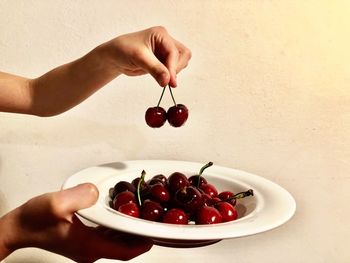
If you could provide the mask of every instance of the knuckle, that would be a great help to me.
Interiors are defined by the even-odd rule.
[[[184,56],[188,59],[186,60],[190,60],[192,57],[192,52],[187,48],[185,48],[183,52]]]
[[[167,31],[165,27],[163,26],[154,26],[156,27],[152,27],[151,30],[152,31],[155,33],[159,33],[163,34],[167,33]]]
[[[48,206],[48,210],[50,213],[52,215],[59,218],[64,216],[65,214],[64,206],[63,205],[60,199],[60,198],[55,195],[54,195],[49,198]]]
[[[95,197],[93,198],[97,199],[99,195],[99,192],[97,188],[94,184],[90,183],[85,183],[84,186],[86,188],[86,192],[88,192],[90,196]]]
[[[144,58],[144,50],[142,49],[133,49],[131,53],[131,57],[138,60],[143,60]]]

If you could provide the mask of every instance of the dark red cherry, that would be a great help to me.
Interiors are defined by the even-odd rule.
[[[199,175],[193,175],[189,177],[189,180],[190,184],[196,187],[201,186],[203,184],[207,184],[207,180],[203,177]]]
[[[213,197],[212,200],[213,205],[214,204],[222,201],[221,199],[217,197]]]
[[[134,203],[130,202],[132,203],[128,203],[121,205],[118,209],[118,211],[124,214],[134,217],[139,218],[140,216],[139,208],[136,203]]]
[[[207,183],[208,184],[204,184],[200,186],[200,189],[203,190],[204,193],[209,194],[212,198],[217,196],[218,194],[218,192],[215,186],[211,184]]]
[[[153,128],[158,128],[164,125],[164,124],[167,119],[167,114],[165,110],[161,107],[157,106],[153,107],[148,108],[145,114],[145,118],[147,125]]]
[[[126,191],[130,191],[134,193],[136,190],[136,189],[133,184],[129,183],[131,182],[123,181],[119,181],[114,187],[113,189],[112,196],[111,195],[112,201],[116,195],[122,192]]]
[[[168,180],[166,176],[162,174],[158,174],[158,175],[153,176],[151,180],[152,182],[152,180],[156,180],[159,181],[159,179],[162,183],[162,184],[166,186],[167,184],[167,180]]]
[[[169,201],[170,197],[170,195],[168,191],[165,186],[161,183],[158,183],[151,186],[149,192],[150,190],[150,194],[151,198],[161,203],[164,203]]]
[[[206,179],[202,177],[202,172],[203,174],[204,170],[213,165],[213,162],[209,162],[202,167],[201,168],[198,174],[190,176],[189,178],[189,182],[194,186],[196,187],[200,187],[201,185],[206,184],[208,183]]]
[[[187,178],[184,174],[177,172],[175,172],[171,174],[168,179],[168,184],[169,188],[172,193],[176,193],[176,191],[187,186],[189,186],[189,182]]]
[[[132,183],[132,184],[135,188],[136,190],[138,186],[138,184],[141,179],[140,177],[135,177],[137,178],[133,179],[131,183]],[[143,181],[142,183],[141,181],[141,190],[142,188],[147,186],[147,183]]]
[[[226,202],[220,202],[215,205],[215,208],[218,210],[222,217],[222,221],[225,222],[236,220],[238,215],[236,209],[230,203]]]
[[[163,209],[162,205],[157,202],[148,199],[143,202],[141,209],[141,218],[152,221],[161,221],[163,213]]]
[[[163,217],[163,221],[164,223],[177,224],[188,224],[188,217],[184,211],[180,209],[176,208],[172,208],[165,213]]]
[[[202,206],[198,211],[196,215],[196,221],[195,219],[196,224],[212,224],[221,223],[222,221],[222,216],[219,211],[215,208],[210,206]]]
[[[174,197],[176,203],[180,205],[185,211],[191,214],[194,214],[204,203],[204,199],[202,198],[202,194],[193,186],[189,186],[180,189],[177,191]]]
[[[163,182],[159,179],[153,178],[149,180],[148,179],[147,183],[149,186],[157,184],[163,184]]]
[[[211,206],[213,204],[211,196],[205,193],[200,193],[202,194],[203,204],[204,205]]]
[[[229,199],[234,196],[234,193],[230,191],[223,191],[218,194],[218,199],[219,197],[222,201],[226,201],[228,202],[232,205],[235,206],[236,204],[236,199]]]
[[[205,205],[210,206],[212,206],[219,202],[223,201],[217,197],[210,197],[210,195],[206,194],[202,194],[202,196],[207,196],[210,198],[206,198],[205,201]]]
[[[167,119],[170,125],[174,127],[179,127],[183,125],[187,121],[188,117],[188,110],[186,106],[182,104],[176,104],[168,109],[167,114]]]
[[[134,193],[133,193],[129,191],[125,191],[116,195],[113,201],[113,208],[116,210],[118,210],[120,206],[125,204],[128,203],[136,203],[136,199]]]

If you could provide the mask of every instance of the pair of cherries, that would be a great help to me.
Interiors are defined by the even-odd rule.
[[[188,117],[188,109],[185,105],[176,103],[173,95],[171,87],[169,85],[169,90],[173,101],[175,106],[170,107],[166,112],[164,108],[159,106],[166,88],[165,86],[163,89],[157,106],[148,108],[145,114],[145,118],[147,125],[153,128],[157,128],[161,127],[165,124],[166,120],[171,126],[175,127],[179,127],[183,125],[187,121]]]

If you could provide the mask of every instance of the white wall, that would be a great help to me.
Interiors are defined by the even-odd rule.
[[[34,78],[54,67],[78,58],[99,44],[121,34],[157,25],[164,25],[172,35],[187,45],[193,51],[193,57],[187,69],[178,76],[180,86],[174,91],[178,102],[186,104],[190,110],[189,120],[183,128],[175,129],[168,126],[157,130],[150,129],[144,122],[144,113],[147,107],[156,105],[161,90],[150,76],[135,78],[121,76],[77,107],[59,116],[46,118],[0,113],[0,210],[2,214],[37,194],[58,189],[65,178],[85,167],[113,161],[136,159],[173,159],[206,162],[210,160],[217,164],[249,171],[280,183],[294,195],[299,205],[296,220],[315,235],[322,224],[346,224],[349,212],[344,216],[343,208],[348,207],[350,179],[350,83],[350,3],[346,1],[224,1],[162,1],[158,0],[114,1],[43,1],[11,1],[1,0],[0,5],[0,70]],[[312,250],[314,262],[331,262],[336,256],[342,262],[350,257],[349,252],[337,253],[338,250],[326,250],[311,235],[302,246],[296,238],[291,245],[299,249],[299,254]],[[338,249],[346,248],[342,230],[324,230],[326,235],[333,236]],[[316,214],[323,218],[319,224],[313,225]],[[168,95],[163,106],[172,104]],[[324,202],[326,212],[319,207]]]

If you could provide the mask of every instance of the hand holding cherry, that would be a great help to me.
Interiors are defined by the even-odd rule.
[[[145,117],[146,122],[150,127],[154,128],[158,128],[164,125],[167,119],[169,124],[174,127],[179,127],[183,125],[187,121],[188,117],[188,110],[186,106],[182,104],[176,104],[170,85],[169,90],[173,101],[175,106],[170,107],[166,113],[165,109],[159,106],[163,96],[166,87],[163,88],[160,98],[158,102],[157,106],[148,108],[146,112]]]

